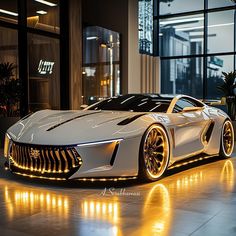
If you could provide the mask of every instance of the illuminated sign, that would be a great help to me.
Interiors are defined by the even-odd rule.
[[[38,72],[40,75],[44,75],[51,74],[53,73],[53,69],[55,62],[45,61],[41,59],[39,62],[38,68]]]

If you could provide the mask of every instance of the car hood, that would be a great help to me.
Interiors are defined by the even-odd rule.
[[[9,128],[8,133],[15,142],[45,145],[71,145],[105,140],[131,137],[136,135],[142,133],[146,126],[139,126],[138,128],[134,125],[126,130],[127,126],[123,125],[116,125],[120,122],[127,118],[132,117],[141,113],[113,111],[92,111],[88,110],[82,111],[66,111],[45,110],[33,113],[30,117],[21,120],[11,127]]]

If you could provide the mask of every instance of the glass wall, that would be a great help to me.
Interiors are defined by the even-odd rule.
[[[234,6],[235,5],[234,0],[208,0],[208,8],[218,8],[230,6]]]
[[[197,54],[203,54],[203,28],[204,18],[203,14],[198,14],[196,15],[192,15],[181,17],[177,17],[171,18],[173,17],[162,19],[160,21],[160,32],[159,34],[160,38],[159,43],[160,41],[160,56],[179,56]]]
[[[160,15],[174,14],[183,12],[187,12],[200,10],[204,8],[204,0],[160,0]]]
[[[11,105],[11,112],[15,114],[9,114],[10,115],[19,115],[23,116],[29,112],[47,108],[54,109],[60,109],[61,102],[60,97],[61,92],[60,87],[60,72],[61,70],[60,63],[60,0],[0,0],[0,66],[4,63],[13,66],[10,78],[17,79],[18,85],[17,90],[21,92],[17,94],[15,87],[15,95],[8,92],[6,96],[1,92],[4,91],[1,81],[0,82],[1,88],[0,97],[9,97]],[[5,109],[6,105],[3,105],[3,98],[0,101],[0,110]],[[18,101],[14,103],[12,102],[17,97]],[[13,109],[13,104],[16,107]]]
[[[224,56],[220,55],[216,55],[214,56],[208,56],[207,59],[207,79],[206,83],[207,87],[207,91],[206,98],[209,99],[219,99],[222,97],[222,93],[216,87],[222,83],[222,72],[229,72],[234,70],[234,55],[230,55]]]
[[[203,61],[202,57],[198,57],[194,58],[187,58],[171,59],[161,60],[161,79],[162,77],[161,90],[168,94],[182,94],[191,95],[197,98],[202,98],[203,94]]]
[[[0,3],[0,20],[3,21],[8,22],[13,24],[17,24],[18,22],[18,13],[17,4],[17,0],[1,0]]]
[[[230,10],[226,11],[223,11],[208,13],[208,38],[207,36],[208,44],[208,48],[207,52],[210,53],[231,52],[235,51],[234,50],[234,16],[235,10]]]
[[[217,89],[217,85],[222,84],[222,72],[229,72],[235,70],[235,17],[235,5],[234,1],[228,0],[201,0],[197,1],[191,0],[159,0],[159,16],[154,16],[154,20],[159,21],[159,53],[161,60],[161,93],[176,94],[188,94],[199,98],[210,99],[219,99],[223,96]]]
[[[36,1],[28,0],[27,1],[27,26],[30,27],[52,32],[59,33],[59,1],[57,0],[50,0],[50,2],[46,1],[34,0]]]
[[[19,107],[20,95],[19,80],[18,51],[18,41],[17,30],[9,29],[4,27],[0,27],[0,116],[19,116]]]
[[[59,54],[59,40],[57,39],[36,35],[38,34],[28,34],[29,70],[29,107],[30,111],[34,111],[44,109],[60,109],[60,76],[59,67],[60,63]]]
[[[83,104],[90,104],[104,98],[109,97],[115,96],[120,94],[120,37],[119,33],[100,27],[94,26],[84,28],[83,33],[83,74],[82,78],[83,90]]]

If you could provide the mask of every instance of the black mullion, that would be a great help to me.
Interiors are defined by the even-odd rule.
[[[20,102],[20,113],[21,117],[25,116],[28,113],[29,109],[28,88],[28,72],[27,74],[28,68],[28,59],[27,38],[27,4],[26,0],[18,0],[17,5],[18,3],[18,48],[19,74],[19,78],[21,82],[22,88],[22,92]]]
[[[208,47],[207,43],[208,33],[208,14],[206,10],[207,10],[208,6],[208,0],[204,0],[204,47],[203,45],[204,49],[203,64],[203,100],[205,100],[207,96],[207,62],[207,53]]]
[[[69,103],[70,105],[69,98],[69,47],[69,1],[65,0],[60,0],[60,101],[61,109],[69,109]]]
[[[208,9],[208,8],[205,9],[205,12],[209,13],[214,12],[218,12],[230,10],[236,9],[236,4],[235,6],[231,6],[221,7]],[[207,6],[206,7],[208,7],[208,3]]]
[[[157,15],[159,15],[159,7],[158,0],[153,0],[153,56],[159,56],[160,52],[159,54],[159,21],[158,17],[156,20],[155,17]]]
[[[236,38],[235,40],[236,34],[236,8],[234,11],[234,52],[235,54],[236,52]],[[234,54],[234,72],[236,69],[236,55]]]
[[[186,16],[190,15],[203,14],[204,11],[203,10],[200,10],[196,11],[184,12],[172,14],[163,15],[159,15],[159,17],[155,17],[155,18],[164,19],[168,18]]]
[[[159,18],[158,16],[154,16],[154,19],[158,18],[161,19],[176,17],[186,16],[190,15],[203,14],[205,11],[206,13],[213,12],[224,11],[229,10],[236,9],[236,6],[232,6],[222,7],[217,8],[207,9],[207,5],[206,7],[204,2],[204,10],[191,11],[187,12],[183,12],[172,14],[163,15],[159,15]]]

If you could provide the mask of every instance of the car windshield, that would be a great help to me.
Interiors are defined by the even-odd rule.
[[[163,98],[158,95],[123,95],[125,96],[120,96],[104,100],[89,107],[88,106],[88,110],[110,110],[123,111],[144,112],[166,112],[168,108],[171,101],[171,98]]]

